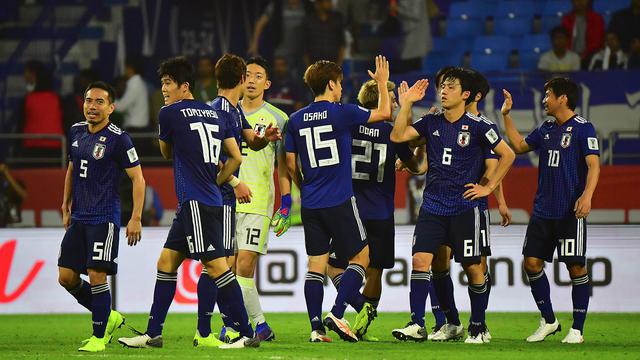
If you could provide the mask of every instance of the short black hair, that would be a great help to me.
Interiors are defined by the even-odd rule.
[[[315,96],[319,96],[325,93],[326,88],[330,81],[338,82],[342,80],[343,74],[341,66],[331,61],[325,60],[319,60],[307,68],[304,74],[304,82],[312,91]]]
[[[215,76],[217,83],[219,89],[232,89],[239,85],[242,82],[246,75],[246,64],[243,58],[237,55],[231,54],[225,54],[215,63]]]
[[[470,93],[469,97],[465,101],[465,106],[474,101],[475,95],[476,94],[472,94],[474,90],[474,84],[472,72],[470,70],[459,67],[455,67],[445,73],[443,77],[442,82],[443,82],[449,79],[458,79],[460,83],[461,87],[461,92],[469,91]]]
[[[187,58],[183,56],[179,56],[164,60],[160,65],[157,72],[159,77],[167,76],[177,83],[179,86],[185,83],[189,84],[189,91],[193,92],[195,85],[195,74],[193,65],[189,62]]]
[[[35,74],[36,81],[34,91],[48,91],[53,89],[53,74],[49,67],[42,62],[37,60],[30,60],[25,63],[25,69]]]
[[[443,76],[449,71],[455,68],[454,66],[445,66],[441,68],[440,68],[436,74],[435,78],[436,86],[437,87],[441,86],[440,85],[438,82],[439,79],[441,83],[442,79],[443,81]]]
[[[108,98],[110,103],[114,103],[116,98],[116,92],[113,86],[103,81],[94,81],[89,84],[85,90],[84,95],[86,97],[87,92],[92,89],[96,88],[104,90],[108,93]]]
[[[475,99],[476,94],[480,93],[481,97],[478,102],[482,101],[490,90],[490,86],[488,81],[484,75],[477,71],[472,69],[469,69],[472,75],[473,83],[474,90],[472,91],[473,99]]]
[[[562,26],[557,26],[553,28],[552,28],[549,34],[551,40],[553,40],[554,37],[559,34],[563,35],[568,38],[569,38],[570,35],[566,28]]]
[[[576,107],[579,95],[579,89],[577,84],[568,78],[564,77],[555,77],[545,83],[544,87],[544,91],[551,90],[556,97],[559,97],[563,95],[567,96],[567,106],[570,110],[574,111]]]
[[[266,59],[263,58],[259,56],[255,56],[257,57],[251,57],[251,58],[247,60],[246,65],[255,64],[263,68],[265,71],[266,78],[269,79],[270,77],[270,72],[271,70],[269,64]]]

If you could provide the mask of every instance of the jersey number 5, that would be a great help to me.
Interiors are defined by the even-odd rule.
[[[214,137],[213,134],[219,132],[219,126],[214,124],[210,124],[199,122],[190,124],[190,129],[198,132],[202,148],[204,162],[207,163],[218,164],[222,141]]]
[[[336,140],[335,139],[325,140],[321,140],[321,134],[333,132],[332,125],[324,125],[316,127],[299,129],[299,135],[305,138],[305,139],[310,166],[312,168],[328,166],[334,165],[339,163],[339,158]],[[318,149],[322,149],[324,148],[328,148],[331,154],[330,158],[317,160],[314,151]]]

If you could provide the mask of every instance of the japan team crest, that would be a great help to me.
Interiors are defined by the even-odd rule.
[[[470,141],[470,132],[464,131],[460,131],[458,135],[457,142],[459,146],[464,147],[468,146]]]
[[[560,144],[562,148],[566,148],[570,146],[572,134],[570,133],[563,133],[561,140],[561,144]]]
[[[104,157],[105,151],[106,151],[106,147],[104,144],[96,143],[94,146],[92,153],[94,159],[98,160]]]

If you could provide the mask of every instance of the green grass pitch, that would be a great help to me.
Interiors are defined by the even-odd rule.
[[[0,315],[0,359],[73,359],[94,357],[113,359],[332,359],[410,359],[414,360],[433,359],[523,359],[536,360],[563,359],[567,360],[584,359],[640,359],[640,314],[588,314],[585,335],[585,343],[580,345],[568,345],[559,343],[571,325],[571,315],[567,313],[557,314],[564,330],[539,344],[528,344],[523,340],[538,326],[538,315],[534,313],[488,313],[487,319],[493,338],[491,344],[471,345],[460,342],[438,343],[430,342],[418,343],[397,341],[389,334],[393,328],[404,326],[409,315],[397,313],[381,313],[371,326],[370,331],[382,340],[377,343],[362,342],[353,344],[341,341],[334,333],[330,333],[335,342],[315,344],[308,343],[309,327],[306,314],[266,314],[277,336],[276,342],[262,343],[259,349],[220,350],[216,349],[196,349],[191,346],[196,324],[196,314],[170,314],[165,324],[164,349],[128,349],[122,347],[114,340],[103,354],[84,354],[76,352],[80,341],[90,336],[91,328],[90,315]],[[128,323],[144,331],[147,316],[142,314],[126,315]],[[115,337],[133,335],[124,327],[116,332]],[[214,315],[214,332],[219,331],[220,319]],[[432,316],[428,313],[427,325],[433,325]],[[353,319],[356,315],[350,312],[346,318]],[[462,314],[463,321],[467,321],[469,314]]]

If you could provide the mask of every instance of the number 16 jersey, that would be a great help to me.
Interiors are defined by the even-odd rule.
[[[351,131],[354,126],[367,124],[371,111],[355,105],[319,101],[315,102],[291,115],[287,127],[285,141],[286,152],[298,154],[303,176],[301,195],[301,205],[305,208],[315,209],[333,207],[343,203],[353,196],[351,158],[352,135]]]

